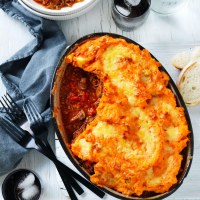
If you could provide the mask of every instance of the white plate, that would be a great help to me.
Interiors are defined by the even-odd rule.
[[[78,12],[70,14],[62,15],[50,15],[41,13],[37,11],[25,4],[22,0],[18,0],[19,3],[26,9],[31,12],[31,13],[44,18],[46,19],[53,20],[66,20],[81,16],[82,15],[84,14],[93,8],[99,1],[100,0],[93,0],[92,4],[91,4],[84,9],[83,9]]]
[[[79,11],[84,9],[92,4],[95,0],[83,0],[82,2],[76,3],[71,7],[65,7],[59,10],[55,10],[46,8],[43,6],[39,4],[33,0],[20,0],[28,6],[36,11],[37,11],[43,14],[54,15],[60,15],[73,14],[79,12]]]

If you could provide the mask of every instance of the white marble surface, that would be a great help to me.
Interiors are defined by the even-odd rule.
[[[146,48],[150,50],[153,55],[163,64],[175,81],[176,81],[179,73],[179,71],[173,68],[170,63],[172,56],[179,52],[192,48],[195,46],[200,45],[200,25],[199,21],[200,17],[200,0],[190,0],[188,4],[185,8],[173,15],[164,16],[151,12],[145,24],[133,31],[127,33],[122,31],[116,27],[111,17],[111,0],[101,0],[95,8],[86,14],[80,17],[66,21],[62,21],[58,22],[64,33],[67,39],[69,45],[82,36],[96,32],[111,32],[123,35],[132,39],[141,44]],[[171,200],[200,200],[200,137],[199,133],[200,127],[200,106],[193,107],[190,107],[189,110],[194,130],[195,146],[193,163],[190,171],[182,186],[174,194],[167,198]],[[18,167],[19,168],[29,168],[37,172],[42,180],[43,190],[41,200],[62,200],[66,199],[59,187],[56,178],[56,172],[53,164],[43,156],[36,152],[32,152],[25,157]],[[2,63],[33,38],[22,24],[9,17],[0,9],[0,63]],[[85,189],[87,193],[78,199],[92,200],[100,199]],[[50,140],[53,146],[54,144],[54,134],[52,130],[50,132]],[[104,199],[111,200],[116,199],[107,195]],[[0,179],[0,187],[5,177],[5,176],[1,176]],[[5,91],[0,83],[0,94]],[[0,200],[4,199],[3,198],[0,191]]]

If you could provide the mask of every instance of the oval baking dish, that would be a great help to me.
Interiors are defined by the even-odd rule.
[[[107,35],[113,38],[119,38],[124,40],[129,43],[136,45],[142,50],[144,49],[142,46],[131,40],[125,37],[118,35],[110,33],[97,33],[88,35],[80,39],[73,44],[68,48],[66,49],[59,62],[56,69],[52,83],[51,90],[51,109],[53,118],[53,122],[55,127],[58,138],[66,154],[79,171],[89,180],[90,175],[83,165],[80,159],[72,153],[70,146],[71,138],[67,132],[65,126],[64,128],[63,120],[61,112],[62,109],[60,103],[60,88],[62,84],[64,73],[68,70],[69,66],[66,62],[66,56],[72,53],[78,47],[85,42],[90,40],[96,38]],[[168,191],[163,193],[147,192],[143,192],[141,196],[133,195],[132,196],[126,195],[114,190],[107,187],[102,188],[109,194],[121,199],[127,200],[130,199],[162,199],[168,196],[177,190],[180,186],[187,175],[189,171],[192,162],[193,150],[193,133],[191,124],[188,112],[184,102],[177,88],[172,79],[163,66],[158,69],[168,75],[169,79],[167,87],[171,90],[174,95],[176,99],[176,107],[184,107],[184,112],[190,134],[188,135],[189,141],[188,139],[187,146],[180,152],[183,158],[177,177],[177,183],[172,186]],[[157,61],[155,57],[152,55],[150,56]]]

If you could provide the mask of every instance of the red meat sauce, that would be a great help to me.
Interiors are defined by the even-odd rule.
[[[83,1],[84,0],[33,0],[36,2],[49,9],[58,10],[59,10],[64,7],[71,7],[76,3]]]
[[[77,67],[73,67],[72,65],[69,65],[63,77],[60,92],[60,101],[62,121],[70,143],[77,137],[79,133],[83,131],[88,123],[92,121],[96,115],[96,109],[99,103],[100,98],[102,94],[102,90],[103,88],[102,84],[95,74],[90,73],[83,70]]]

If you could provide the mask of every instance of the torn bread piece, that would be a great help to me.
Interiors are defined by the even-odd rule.
[[[177,85],[180,92],[186,104],[191,106],[200,103],[200,59],[198,59],[198,60],[190,62],[181,72],[178,79]]]
[[[186,51],[179,53],[175,55],[172,59],[172,65],[177,68],[180,69],[182,69],[190,62],[191,58],[191,52],[187,51]]]
[[[193,50],[191,50],[185,51],[177,54],[173,57],[171,62],[173,66],[179,69],[182,69],[186,66],[193,61],[194,61],[200,58],[200,46],[195,47]]]

